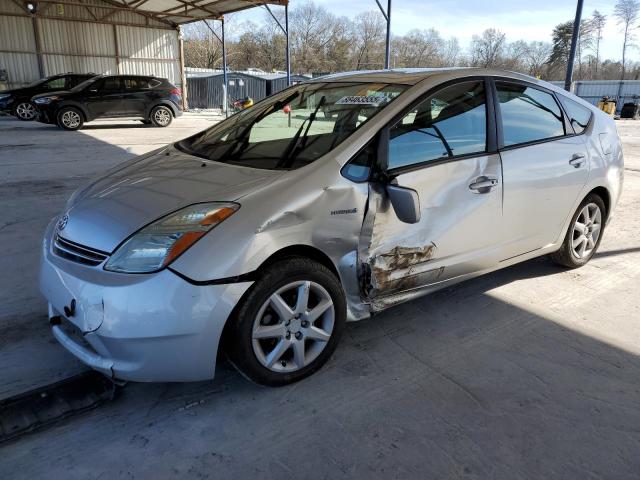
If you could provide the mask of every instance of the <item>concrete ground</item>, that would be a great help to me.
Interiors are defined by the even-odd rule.
[[[511,267],[390,310],[373,319],[348,325],[343,341],[328,364],[314,376],[293,386],[276,389],[259,387],[246,381],[225,362],[219,363],[215,381],[189,384],[129,384],[116,401],[0,447],[0,478],[249,478],[550,478],[637,478],[640,470],[640,212],[640,122],[617,122],[626,154],[625,191],[596,257],[585,268],[564,271],[542,258]],[[82,368],[50,338],[44,304],[36,289],[36,270],[40,237],[48,219],[61,210],[68,195],[87,178],[123,160],[211,125],[213,118],[186,115],[168,129],[128,128],[105,122],[75,133],[62,132],[53,127],[0,118],[0,247],[0,398],[64,377]]]

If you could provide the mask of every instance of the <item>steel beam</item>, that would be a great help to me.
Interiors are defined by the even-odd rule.
[[[583,0],[577,0],[576,13],[573,28],[571,44],[569,56],[567,63],[567,67],[564,87],[566,91],[570,91],[573,78],[573,73],[575,58],[577,44],[579,37],[580,27],[583,5]]]

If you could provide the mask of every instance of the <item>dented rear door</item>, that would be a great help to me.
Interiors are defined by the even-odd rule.
[[[389,129],[388,172],[398,185],[416,190],[420,199],[421,220],[415,224],[402,223],[397,217],[381,183],[370,184],[369,207],[364,221],[359,255],[365,272],[365,289],[372,300],[430,286],[439,282],[490,268],[499,261],[502,212],[502,178],[500,158],[497,153],[487,153],[487,107],[483,81],[456,84],[428,97]]]

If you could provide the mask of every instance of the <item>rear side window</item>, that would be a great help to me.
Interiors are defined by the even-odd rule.
[[[591,118],[591,111],[587,108],[572,100],[562,95],[557,95],[569,118],[571,124],[576,134],[581,134],[587,127]]]
[[[459,156],[486,152],[486,98],[483,81],[476,81],[456,84],[445,88],[427,98],[390,129],[388,168],[391,169]]]
[[[497,82],[496,85],[501,114],[504,141],[504,145],[507,146],[553,138],[565,135],[565,127],[561,109],[551,94],[529,86],[518,84],[503,83]]]

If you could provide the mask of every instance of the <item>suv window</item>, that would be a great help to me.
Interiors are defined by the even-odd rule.
[[[65,89],[65,77],[58,77],[60,78],[55,78],[45,82],[44,87],[48,90],[61,90]]]
[[[390,129],[388,164],[390,169],[469,154],[486,152],[486,97],[483,81],[472,81],[459,83],[445,88],[427,98]]]
[[[535,141],[553,138],[565,135],[565,126],[561,110],[553,96],[549,93],[526,85],[496,82],[502,122],[504,145],[508,146]]]
[[[106,77],[103,81],[101,88],[102,91],[117,91],[122,90],[123,86],[121,77]]]
[[[125,90],[140,90],[149,88],[149,79],[141,77],[125,77],[122,79]]]
[[[587,108],[572,100],[562,95],[558,95],[558,97],[563,106],[573,128],[576,134],[581,134],[587,127],[591,118],[591,111]]]

